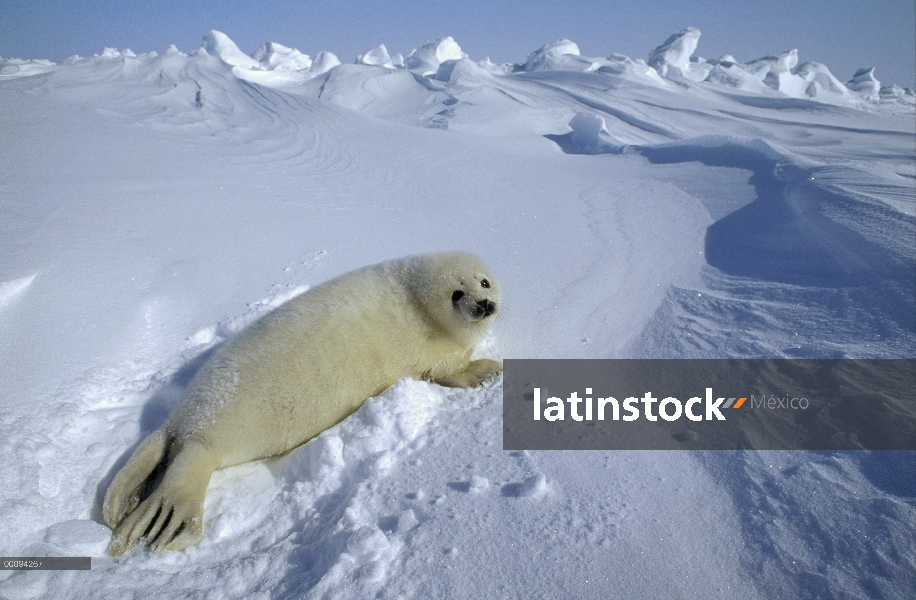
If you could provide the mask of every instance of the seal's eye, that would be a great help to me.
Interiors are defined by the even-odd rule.
[[[460,301],[460,300],[465,294],[464,292],[460,290],[456,290],[452,295],[452,300],[453,304],[455,304]]]
[[[480,283],[481,287],[486,288],[490,288],[490,282],[486,279],[482,279]]]

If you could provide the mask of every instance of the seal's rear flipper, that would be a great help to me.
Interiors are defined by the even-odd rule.
[[[118,525],[108,546],[108,552],[113,556],[117,556],[133,546],[144,536],[154,551],[169,550],[181,550],[201,540],[203,529],[203,511],[205,495],[210,478],[218,463],[205,444],[191,441],[184,444],[167,468],[162,481],[153,493],[147,498]]]
[[[163,426],[146,438],[142,444],[136,449],[127,463],[118,473],[107,490],[102,508],[103,517],[107,525],[114,530],[139,504],[146,487],[165,458],[168,444],[168,436]]]

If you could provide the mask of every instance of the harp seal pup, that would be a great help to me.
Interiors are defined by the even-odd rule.
[[[344,419],[371,397],[379,394],[404,376],[454,387],[473,387],[494,379],[502,372],[502,364],[490,359],[470,360],[473,349],[489,329],[500,304],[499,285],[487,265],[471,254],[453,252],[413,256],[362,268],[315,287],[275,309],[246,328],[219,349],[195,375],[163,425],[144,440],[110,484],[103,503],[103,519],[114,531],[107,551],[116,557],[145,537],[152,550],[182,550],[200,541],[203,533],[203,507],[207,486],[214,470],[289,451]],[[150,494],[148,489],[161,476],[161,481]]]

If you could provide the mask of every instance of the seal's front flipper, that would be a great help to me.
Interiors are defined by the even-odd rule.
[[[490,359],[479,359],[470,363],[462,370],[447,376],[440,378],[434,382],[444,386],[465,388],[476,387],[488,382],[495,380],[502,372],[503,368],[501,363]]]

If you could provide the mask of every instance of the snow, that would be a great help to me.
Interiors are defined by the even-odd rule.
[[[881,89],[880,82],[874,77],[874,68],[862,68],[857,71],[847,85],[849,89],[862,94],[866,97],[873,100],[877,98]]]
[[[561,38],[551,43],[545,45],[536,51],[530,54],[525,64],[525,70],[529,72],[541,70],[559,70],[571,62],[576,63],[581,55],[578,46],[570,40]]]
[[[468,58],[467,54],[462,51],[460,47],[451,36],[446,36],[435,41],[427,43],[409,53],[404,63],[407,68],[424,76],[435,75],[442,64],[448,61],[457,61]]]
[[[293,71],[308,69],[312,66],[312,62],[309,56],[301,53],[299,50],[291,48],[272,42],[267,42],[252,54],[252,58],[258,62],[262,68],[270,69],[275,68],[281,68]]]
[[[387,49],[384,44],[380,44],[380,45],[362,54],[358,55],[356,60],[357,64],[370,65],[378,65],[392,67],[390,57]]]
[[[222,32],[211,30],[208,34],[204,36],[202,47],[209,55],[217,57],[225,63],[234,66],[252,69],[257,68],[261,66],[258,60],[243,53],[231,39]]]
[[[698,62],[694,63],[691,59],[698,45],[701,34],[700,30],[693,27],[689,27],[671,36],[651,53],[648,63],[663,77],[670,76],[678,76],[695,81],[701,81],[705,79],[710,69]]]
[[[819,63],[801,62],[796,50],[745,63],[697,57],[700,31],[689,27],[643,58],[586,56],[569,39],[549,43],[515,66],[473,60],[448,36],[393,58],[382,44],[351,63],[269,42],[249,56],[216,30],[190,55],[171,47],[161,54],[107,49],[97,56],[63,60],[0,59],[0,292],[0,513],[4,555],[92,555],[93,571],[0,572],[0,598],[118,598],[143,596],[255,598],[478,597],[902,597],[916,584],[916,456],[911,452],[530,452],[501,449],[501,381],[466,392],[404,379],[332,429],[286,455],[218,471],[207,489],[205,539],[185,552],[154,555],[141,546],[114,560],[103,552],[109,535],[99,512],[106,486],[137,444],[162,422],[195,371],[218,345],[273,307],[332,277],[363,265],[418,252],[461,248],[481,254],[501,279],[505,308],[478,355],[501,358],[720,357],[913,357],[916,352],[916,105],[912,92],[880,84],[868,68],[844,84]]]

